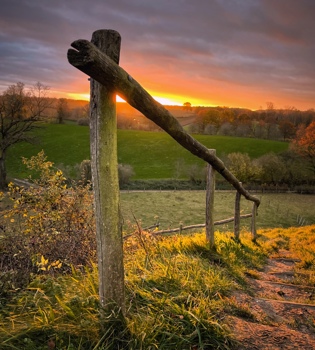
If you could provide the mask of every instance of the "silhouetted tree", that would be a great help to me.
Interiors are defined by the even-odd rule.
[[[285,120],[284,120],[279,123],[279,129],[283,137],[284,142],[285,141],[289,139],[290,139],[295,136],[295,127],[293,123],[289,121]]]
[[[41,119],[45,110],[51,105],[51,100],[47,99],[48,87],[43,85],[39,82],[35,84],[32,88],[26,91],[24,83],[18,82],[17,84],[9,86],[0,97],[0,188],[4,189],[7,184],[6,160],[7,150],[13,145],[20,142],[30,142],[34,139],[30,136],[29,132],[33,130],[37,121]]]
[[[183,105],[183,109],[186,110],[190,111],[191,109],[192,111],[191,103],[189,102],[185,102]]]
[[[57,111],[57,120],[58,124],[61,124],[65,121],[63,120],[68,118],[70,114],[68,104],[67,99],[63,98],[59,98],[58,102]]]

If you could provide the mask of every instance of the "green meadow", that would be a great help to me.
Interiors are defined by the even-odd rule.
[[[129,164],[133,167],[135,174],[134,179],[165,179],[174,177],[176,161],[186,165],[197,164],[203,165],[203,161],[192,155],[164,132],[154,132],[131,130],[118,130],[118,162],[124,164]],[[49,160],[57,166],[61,164],[68,166],[73,166],[90,157],[89,144],[89,128],[85,126],[80,126],[73,124],[46,124],[35,130],[36,142],[33,144],[20,143],[9,149],[7,159],[8,175],[12,178],[27,178],[26,170],[21,161],[21,157],[29,158],[43,149]],[[216,149],[218,157],[234,152],[248,153],[251,158],[256,158],[270,152],[280,152],[288,149],[288,143],[275,141],[256,139],[221,136],[199,135],[193,135],[197,140],[209,148]]]
[[[158,222],[161,230],[172,228],[177,228],[181,225],[186,226],[205,223],[205,215],[206,191],[123,191],[121,194],[121,206],[124,224],[124,230],[129,234],[138,221],[144,229]],[[314,209],[315,195],[304,195],[293,193],[257,193],[255,194],[261,201],[256,220],[256,224],[258,229],[295,227],[315,224]],[[217,221],[233,217],[234,215],[235,191],[216,191],[214,198],[214,220]],[[241,203],[241,215],[251,213],[252,206],[252,202],[242,198]],[[251,218],[241,219],[241,229],[244,231],[250,231]],[[220,231],[233,231],[233,223],[216,226],[216,229]]]

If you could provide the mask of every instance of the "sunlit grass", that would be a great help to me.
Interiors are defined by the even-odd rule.
[[[140,232],[125,241],[126,303],[127,311],[126,315],[127,343],[129,349],[189,349],[195,345],[201,348],[229,349],[234,340],[222,317],[225,309],[225,300],[234,289],[245,288],[243,277],[247,266],[260,267],[265,257],[249,240],[242,244],[237,243],[227,237],[217,233],[218,249],[216,253],[209,250],[203,233],[194,235],[153,238],[149,235]],[[0,349],[22,348],[27,349],[46,349],[49,338],[53,338],[60,349],[112,349],[107,336],[100,346],[95,347],[102,335],[99,325],[99,318],[97,288],[97,270],[95,266],[92,270],[78,271],[73,270],[71,275],[55,277],[49,276],[37,277],[25,291],[17,293],[15,297],[5,309],[0,324]]]
[[[109,318],[104,331],[101,330],[99,320],[98,283],[97,268],[93,264],[91,269],[72,270],[70,275],[42,276],[36,277],[26,290],[16,292],[10,303],[1,308],[0,331],[0,349],[11,349],[40,350],[49,348],[48,343],[53,341],[56,345],[56,349],[144,349],[221,349],[231,349],[235,341],[225,320],[229,314],[247,319],[254,319],[247,305],[237,301],[233,296],[234,290],[242,290],[249,293],[246,278],[249,273],[253,275],[265,265],[267,256],[276,254],[282,249],[289,249],[294,257],[301,259],[300,270],[314,272],[314,266],[308,263],[314,260],[315,242],[314,237],[315,225],[307,227],[283,229],[259,230],[257,244],[251,242],[251,235],[245,232],[241,233],[241,242],[234,241],[231,233],[215,232],[216,242],[216,251],[210,250],[205,238],[204,232],[190,235],[177,235],[164,237],[151,235],[136,228],[133,235],[126,239],[124,244],[125,260],[126,316],[124,329],[117,331]],[[311,283],[312,279],[304,282]]]

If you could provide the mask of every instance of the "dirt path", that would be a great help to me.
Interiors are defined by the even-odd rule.
[[[237,304],[246,307],[249,312],[251,317],[243,318],[233,316],[229,318],[229,322],[239,343],[237,350],[271,350],[288,349],[311,350],[315,349],[315,287],[304,286],[298,283],[301,278],[296,267],[298,260],[294,258],[289,251],[281,250],[276,256],[270,257],[266,266],[263,271],[259,272],[257,280],[249,277],[248,281],[251,287],[251,295],[244,293],[236,293],[234,296]]]

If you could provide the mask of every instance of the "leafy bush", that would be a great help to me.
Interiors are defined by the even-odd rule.
[[[89,190],[90,186],[79,185],[69,188],[65,183],[65,179],[62,172],[53,168],[53,163],[48,162],[43,151],[30,159],[23,159],[23,163],[30,169],[39,172],[39,178],[28,188],[15,186],[11,183],[9,187],[9,196],[14,205],[6,211],[4,216],[3,233],[0,240],[0,264],[3,273],[10,277],[12,288],[20,287],[29,281],[33,273],[53,273],[57,268],[67,272],[72,265],[77,266],[88,265],[95,259],[96,251],[96,245],[92,204],[92,196]]]
[[[260,170],[260,168],[253,163],[247,153],[244,154],[239,152],[233,152],[235,153],[230,153],[227,157],[227,166],[232,173],[237,177],[239,181],[246,183],[252,181],[259,176]]]

